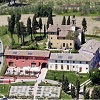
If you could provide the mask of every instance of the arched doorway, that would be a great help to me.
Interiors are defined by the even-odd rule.
[[[42,69],[43,68],[47,68],[48,67],[47,63],[42,63],[41,68]]]

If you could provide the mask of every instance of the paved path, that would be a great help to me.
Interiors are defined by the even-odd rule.
[[[0,42],[0,72],[3,66],[3,45],[1,39]]]

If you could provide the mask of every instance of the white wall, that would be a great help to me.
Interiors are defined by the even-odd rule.
[[[61,61],[57,61],[57,63],[56,62],[55,64],[55,60],[49,60],[48,69],[50,70],[54,70],[67,71],[75,71],[79,72],[81,66],[82,70],[83,71],[79,73],[85,73],[89,72],[89,64],[86,64],[86,62],[82,62],[81,65],[79,61],[75,61],[75,62],[74,64],[71,60],[69,63],[65,63],[68,61],[64,61],[62,64]],[[56,70],[55,67],[56,63],[58,67]],[[67,70],[67,65],[69,65],[69,70]],[[63,69],[61,69],[61,65],[63,65]],[[74,66],[74,67],[73,68],[73,66]]]

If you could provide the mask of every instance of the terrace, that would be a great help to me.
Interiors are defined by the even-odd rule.
[[[40,72],[40,68],[38,67],[31,67],[27,66],[22,68],[18,67],[8,67],[5,73],[5,75],[12,76],[12,75],[15,76],[24,76],[22,75],[27,76],[34,76],[38,77],[38,73]]]

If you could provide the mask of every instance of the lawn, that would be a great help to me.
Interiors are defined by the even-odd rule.
[[[0,84],[0,94],[2,94],[7,97],[8,96],[8,92],[10,88],[10,85],[8,84]],[[0,95],[0,97],[1,97],[1,96]]]
[[[10,85],[15,86],[34,86],[35,82],[31,81],[29,82],[23,82],[13,83]]]
[[[55,77],[57,81],[61,80],[62,78],[63,72],[65,77],[67,76],[69,83],[73,83],[75,86],[77,78],[80,82],[81,83],[82,83],[88,79],[89,79],[88,74],[82,74],[76,75],[75,72],[68,71],[70,72],[66,71],[53,71],[49,70],[46,75],[46,79],[56,80],[55,79]]]
[[[31,81],[29,82],[23,82],[13,83],[9,85],[10,84],[0,84],[0,94],[2,94],[7,97],[8,95],[9,89],[10,91],[10,86],[34,86],[35,82]],[[0,95],[0,97],[1,97],[1,96]]]
[[[63,91],[61,91],[61,100],[72,100],[71,96],[67,94]]]

